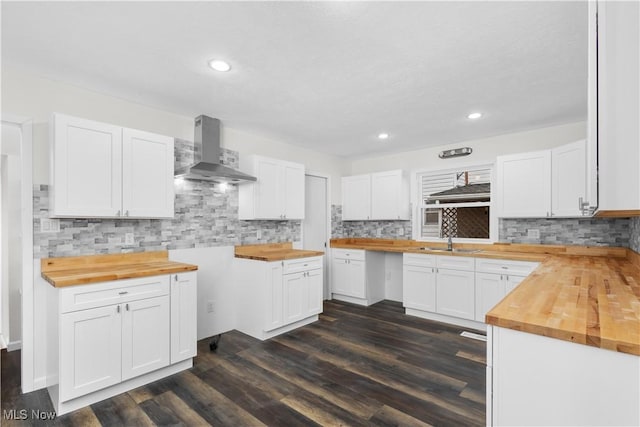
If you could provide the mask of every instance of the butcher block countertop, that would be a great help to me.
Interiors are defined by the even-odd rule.
[[[320,256],[324,255],[324,252],[320,251],[305,250],[293,249],[291,241],[286,243],[266,244],[235,246],[235,257],[270,262],[291,259]]]
[[[155,251],[152,252],[104,255],[97,255],[73,257],[47,258],[41,260],[41,276],[54,287],[62,287],[133,278],[169,274],[198,270],[197,265],[169,261],[167,251]]]
[[[465,244],[453,246],[481,250],[475,253],[453,253],[415,249],[419,247],[445,247],[441,244],[406,240],[364,239],[332,239],[331,248],[359,249],[395,252],[424,253],[453,256],[463,256],[518,260],[540,261],[540,266],[486,315],[486,323],[497,326],[640,356],[640,254],[625,248],[542,245],[493,244],[487,245]]]

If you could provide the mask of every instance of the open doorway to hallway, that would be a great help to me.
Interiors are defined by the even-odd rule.
[[[330,295],[327,264],[327,253],[329,237],[329,229],[330,223],[328,201],[329,177],[321,174],[314,174],[308,172],[305,176],[305,218],[302,225],[303,229],[303,249],[321,251],[325,252],[324,260],[323,277],[324,282],[323,291],[323,299],[330,299]]]

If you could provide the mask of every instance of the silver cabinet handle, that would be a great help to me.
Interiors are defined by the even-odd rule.
[[[175,281],[178,281],[178,276],[177,273],[174,277]]]
[[[119,295],[124,295],[128,294],[128,291],[123,291],[119,292]]]
[[[508,266],[501,266],[501,269],[508,269]]]
[[[118,304],[117,309],[117,313],[120,313],[121,308]]]
[[[121,216],[121,212],[119,209],[116,214],[116,216],[119,216],[117,217]]]
[[[129,311],[129,305],[127,302],[126,306],[125,306],[127,311]]]
[[[125,214],[124,216],[128,217],[129,215],[129,211],[127,210],[126,209]]]
[[[507,275],[505,276],[507,281],[509,280],[509,276]]]

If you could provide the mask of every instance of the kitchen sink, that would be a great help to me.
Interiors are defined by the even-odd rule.
[[[439,252],[444,252],[465,253],[476,253],[481,252],[481,249],[474,249],[458,248],[454,248],[450,250],[446,248],[438,247],[421,247],[417,249]]]

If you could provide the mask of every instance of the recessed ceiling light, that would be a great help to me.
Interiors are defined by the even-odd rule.
[[[478,112],[472,112],[474,113],[470,113],[467,117],[469,119],[477,119],[482,117],[482,113]]]
[[[387,133],[380,133],[378,136],[379,139],[384,140],[389,138],[389,134]]]
[[[230,70],[231,68],[230,64],[225,61],[216,59],[214,59],[209,61],[209,66],[214,70],[221,72],[226,72]]]

